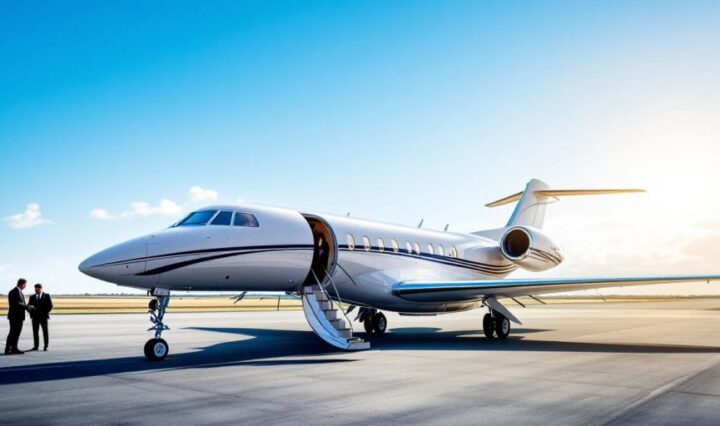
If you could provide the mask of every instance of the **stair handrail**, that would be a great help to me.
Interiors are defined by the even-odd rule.
[[[338,300],[338,302],[340,309],[339,309],[342,314],[348,322],[348,327],[349,325],[351,332],[353,328],[352,326],[352,322],[349,318],[345,312],[344,304],[342,301],[340,294],[334,281],[331,275],[323,265],[321,265],[327,276],[329,280],[332,285]],[[326,290],[322,284],[320,286],[331,301],[332,304],[332,298],[328,294]]]
[[[314,309],[310,309],[313,315],[320,325],[321,327],[326,328],[326,324],[332,327],[327,321],[327,319],[323,317],[322,320]],[[320,287],[322,292],[328,297],[328,301],[330,302],[332,307],[333,302],[323,287],[314,271],[310,270],[315,278],[317,283],[319,288]],[[350,340],[338,335],[337,337],[346,341]],[[302,296],[307,298],[307,293]]]

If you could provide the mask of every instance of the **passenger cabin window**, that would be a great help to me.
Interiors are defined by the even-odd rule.
[[[397,240],[393,239],[391,239],[392,252],[397,253],[399,252],[399,246]]]
[[[234,220],[233,224],[234,226],[255,227],[259,227],[259,224],[255,216],[252,214],[244,212],[235,212]]]
[[[437,252],[440,256],[444,256],[445,254],[444,249],[442,245],[438,245],[437,248]]]
[[[432,244],[430,243],[427,245],[428,249],[428,253],[432,255],[434,254],[434,249]]]
[[[233,212],[229,211],[222,211],[217,214],[213,220],[212,219],[211,225],[224,225],[228,226],[231,224]]]
[[[450,256],[453,257],[457,258],[458,257],[458,253],[456,248],[454,246],[450,248]]]
[[[217,211],[215,210],[204,210],[190,213],[187,217],[174,226],[202,226],[207,224]]]
[[[421,251],[420,252],[420,247],[419,243],[415,242],[414,246],[415,252],[415,254],[419,255]]]
[[[352,251],[355,247],[355,242],[354,238],[351,234],[347,234],[347,241],[348,249]]]
[[[413,250],[412,251],[412,246],[410,242],[407,242],[406,245],[406,250],[408,254],[412,254]]]
[[[377,241],[377,245],[380,252],[384,252],[385,247],[384,242],[382,238],[378,238]]]
[[[366,251],[370,251],[371,249],[371,245],[370,240],[368,236],[362,236],[364,249]]]

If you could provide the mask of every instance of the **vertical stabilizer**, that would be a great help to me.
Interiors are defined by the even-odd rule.
[[[549,185],[538,179],[532,179],[527,184],[525,189],[520,196],[520,198],[506,226],[508,227],[519,225],[531,226],[537,229],[541,229],[544,222],[546,207],[550,198],[539,194],[535,192],[549,189]]]

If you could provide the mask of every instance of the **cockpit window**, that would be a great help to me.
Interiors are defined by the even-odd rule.
[[[214,216],[217,211],[215,210],[205,210],[201,211],[197,211],[189,214],[186,218],[179,222],[176,226],[199,226],[206,225],[210,219]]]
[[[233,212],[229,211],[222,211],[217,214],[213,220],[212,219],[211,225],[230,225],[232,220],[232,216]]]
[[[255,216],[249,213],[239,212],[235,212],[234,222],[233,225],[235,226],[256,227],[260,226]]]

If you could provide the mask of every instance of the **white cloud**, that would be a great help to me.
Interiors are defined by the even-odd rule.
[[[105,209],[101,208],[96,208],[98,209],[93,209],[90,214],[91,217],[95,219],[101,220],[105,220],[116,219],[117,217],[118,216],[112,215]]]
[[[126,219],[138,217],[143,218],[153,216],[166,216],[170,217],[179,215],[183,209],[180,205],[169,199],[162,199],[156,206],[146,202],[132,202],[129,207],[130,208],[116,214],[112,214],[108,210],[101,208],[93,209],[90,214],[92,218],[100,220]]]
[[[26,206],[25,211],[5,218],[4,220],[8,223],[9,226],[15,229],[23,229],[51,223],[51,221],[42,217],[39,204],[35,203],[31,203]]]
[[[201,187],[196,185],[191,187],[188,191],[190,196],[190,201],[194,203],[198,202],[211,201],[219,199],[219,194],[217,191],[210,189],[205,189]]]
[[[104,208],[95,208],[90,213],[91,218],[99,220],[106,220],[127,219],[139,217],[142,218],[153,216],[164,216],[173,217],[179,215],[184,209],[189,207],[193,203],[203,202],[217,200],[220,194],[215,190],[203,188],[196,185],[189,188],[188,192],[189,196],[189,201],[181,205],[169,199],[164,199],[155,205],[142,201],[131,203],[128,209],[117,213],[113,213]]]

